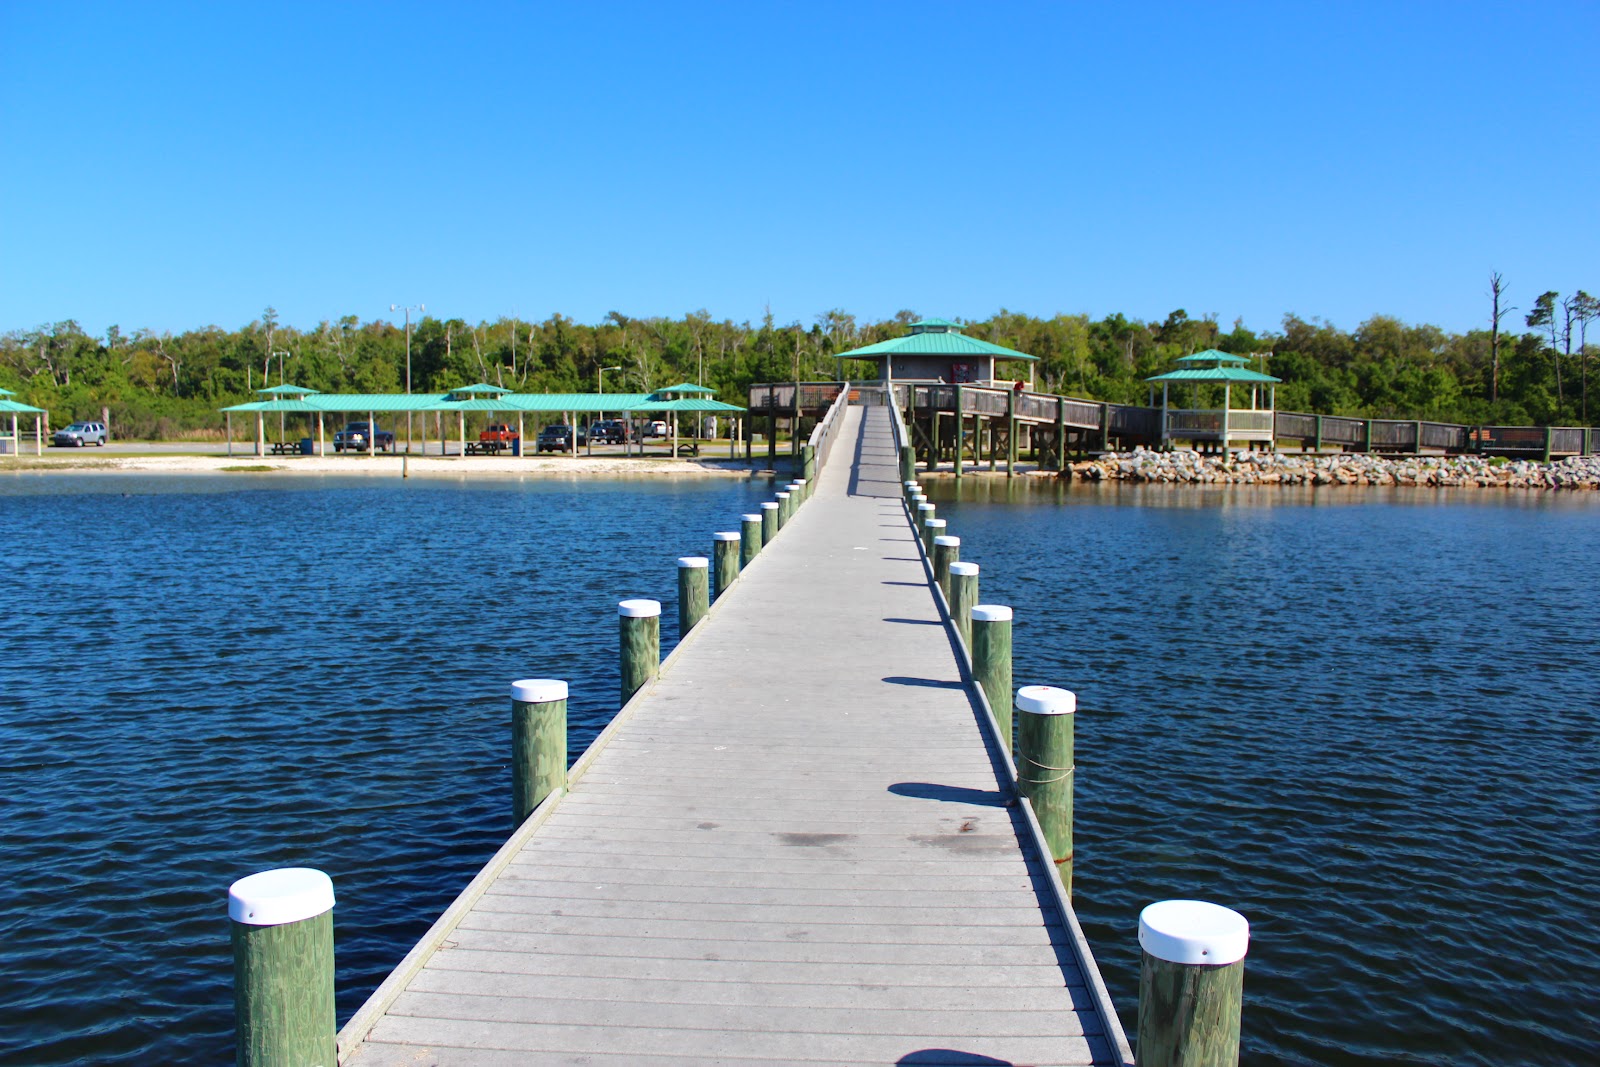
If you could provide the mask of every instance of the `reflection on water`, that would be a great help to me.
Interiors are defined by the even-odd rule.
[[[1079,912],[1130,1032],[1136,1027],[1138,909],[1161,898],[1196,896],[1239,908],[1252,922],[1244,1024],[1246,1063],[1600,1063],[1600,952],[1587,913],[1600,888],[1593,857],[1600,853],[1600,693],[1592,621],[1600,590],[1600,494],[1350,488],[1057,486],[968,478],[931,482],[930,495],[980,573],[982,601],[1015,606],[1015,679],[1079,692],[1076,891]]]

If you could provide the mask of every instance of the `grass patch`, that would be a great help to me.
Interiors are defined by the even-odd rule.
[[[271,465],[233,465],[220,468],[222,472],[270,472],[275,471],[279,468]]]

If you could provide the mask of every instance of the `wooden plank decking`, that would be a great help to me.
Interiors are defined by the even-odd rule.
[[[702,624],[541,824],[514,846],[421,968],[397,980],[341,1034],[343,1064],[774,1063],[1122,1064],[1127,1041],[1094,1005],[1099,979],[1080,965],[1073,923],[1058,910],[1020,808],[1005,805],[998,751],[969,695],[902,508],[887,408],[851,409],[816,493]]]

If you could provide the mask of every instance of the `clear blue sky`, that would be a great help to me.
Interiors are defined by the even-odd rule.
[[[983,317],[999,310],[1160,318],[1176,307],[1267,330],[1289,312],[1351,328],[1376,312],[1464,331],[1486,320],[1489,272],[1501,270],[1523,309],[1544,289],[1599,291],[1600,8],[1591,3],[1310,3],[1135,5],[882,3],[712,4],[85,4],[0,0],[0,331],[74,317],[89,331],[243,326],[269,305],[298,327],[342,315],[389,318],[389,304],[426,302],[429,314],[468,319],[677,315],[703,307],[719,318],[808,322],[831,307],[878,319],[906,307],[926,315]]]

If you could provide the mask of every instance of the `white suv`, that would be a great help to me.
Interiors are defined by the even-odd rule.
[[[74,422],[66,428],[55,433],[52,439],[55,446],[84,447],[90,444],[105,446],[107,439],[107,430],[105,424],[98,422]]]

